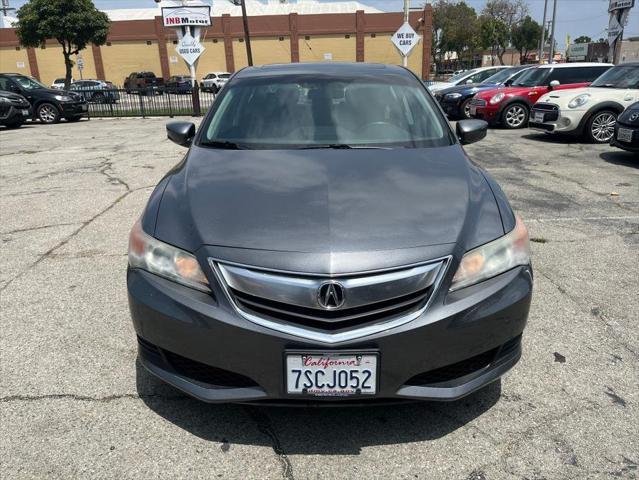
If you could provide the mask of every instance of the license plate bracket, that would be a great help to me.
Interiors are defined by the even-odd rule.
[[[534,122],[537,123],[544,123],[544,113],[536,112],[534,114]]]
[[[287,394],[296,397],[370,397],[376,395],[379,389],[379,352],[375,350],[341,351],[289,351],[284,352],[284,387]]]

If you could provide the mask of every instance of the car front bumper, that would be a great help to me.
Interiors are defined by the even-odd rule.
[[[619,122],[615,126],[615,130],[614,135],[610,143],[612,147],[613,146],[630,152],[639,153],[639,126],[626,124]],[[630,142],[619,140],[619,129],[621,128],[633,131],[632,137]]]
[[[527,320],[532,291],[532,272],[530,267],[518,267],[497,277],[452,293],[436,292],[433,302],[420,317],[403,325],[365,337],[333,344],[325,344],[269,329],[251,322],[238,314],[219,288],[214,286],[212,295],[187,288],[144,271],[129,269],[127,277],[130,311],[138,338],[140,363],[150,372],[171,385],[201,400],[209,402],[300,401],[326,402],[416,399],[429,400],[455,400],[493,382],[516,364],[521,354],[520,340]],[[286,393],[284,357],[287,351],[338,353],[342,351],[373,351],[379,354],[377,393],[373,396],[313,397]]]
[[[501,112],[502,108],[498,105],[492,105],[488,103],[487,105],[483,106],[476,106],[474,115],[471,108],[471,116],[474,118],[481,119],[487,122],[489,125],[494,126],[500,123]],[[472,109],[472,103],[471,106]]]
[[[540,104],[536,104],[531,111],[529,123],[529,128],[548,133],[573,134],[582,134],[581,129],[583,125],[582,120],[586,112],[585,110],[575,109],[561,109],[558,107],[553,111],[543,108],[539,108]],[[542,107],[546,104],[541,104]]]
[[[0,109],[0,121],[4,123],[4,122],[9,123],[20,119],[25,120],[31,117],[32,113],[31,105],[27,104],[28,105],[10,105],[6,108]]]
[[[88,105],[86,101],[79,102],[70,102],[60,103],[61,113],[63,117],[75,117],[87,115],[88,109]]]

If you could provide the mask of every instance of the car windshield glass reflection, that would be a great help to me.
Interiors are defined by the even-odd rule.
[[[281,148],[307,148],[424,147],[449,145],[451,141],[448,129],[421,85],[411,78],[369,79],[355,82],[353,78],[318,79],[308,76],[293,76],[285,78],[242,79],[233,83],[224,93],[218,108],[203,129],[202,145],[217,146],[240,145],[244,148],[270,149]]]
[[[48,88],[43,84],[36,80],[32,78],[23,76],[17,76],[13,78],[22,88],[26,90],[30,90]]]
[[[538,69],[533,69],[525,71],[520,78],[513,83],[513,86],[528,87],[538,86],[543,84],[545,80],[549,75],[551,70],[550,68],[540,68]]]
[[[606,71],[591,84],[591,87],[610,88],[618,88],[622,89],[627,88],[639,88],[639,67],[631,66],[619,66]]]
[[[466,77],[470,76],[478,71],[477,69],[473,69],[471,70],[462,72],[456,75],[455,75],[448,80],[448,82],[453,83],[454,83]]]

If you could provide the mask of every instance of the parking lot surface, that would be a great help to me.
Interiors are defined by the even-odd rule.
[[[186,151],[166,140],[163,118],[86,121],[48,126],[30,124],[16,131],[0,130],[0,222],[2,246],[0,277],[0,477],[8,479],[33,478],[259,478],[310,479],[319,478],[491,479],[638,478],[639,468],[639,158],[606,146],[580,144],[525,131],[491,130],[487,139],[466,149],[470,156],[497,178],[531,231],[536,288],[520,364],[499,382],[461,401],[360,408],[284,408],[202,404],[153,379],[136,362],[136,342],[127,307],[125,276],[128,232],[157,181]]]

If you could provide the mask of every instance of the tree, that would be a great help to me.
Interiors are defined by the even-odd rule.
[[[478,44],[478,24],[476,11],[464,2],[458,2],[454,0],[437,0],[433,5],[433,50],[437,63],[441,64],[446,53],[455,52],[460,61],[466,54],[473,53]]]
[[[65,89],[68,89],[71,81],[73,63],[71,56],[76,55],[90,43],[101,45],[106,42],[110,22],[106,14],[97,10],[91,0],[30,0],[18,10],[17,15],[16,34],[21,44],[26,47],[37,47],[41,45],[48,39],[56,39],[62,46],[66,71],[65,80]]]
[[[509,31],[506,23],[498,19],[482,16],[480,19],[480,39],[482,47],[491,51],[491,62],[493,66],[494,64],[495,55],[499,60],[501,65],[504,65],[503,56],[509,43]]]
[[[520,23],[514,26],[511,36],[511,40],[513,47],[519,51],[520,55],[520,63],[523,64],[525,63],[529,53],[537,48],[542,28],[540,24],[533,20],[530,16],[526,16]]]
[[[584,35],[581,36],[576,38],[574,41],[575,44],[591,43],[592,42],[592,38],[588,36]]]

